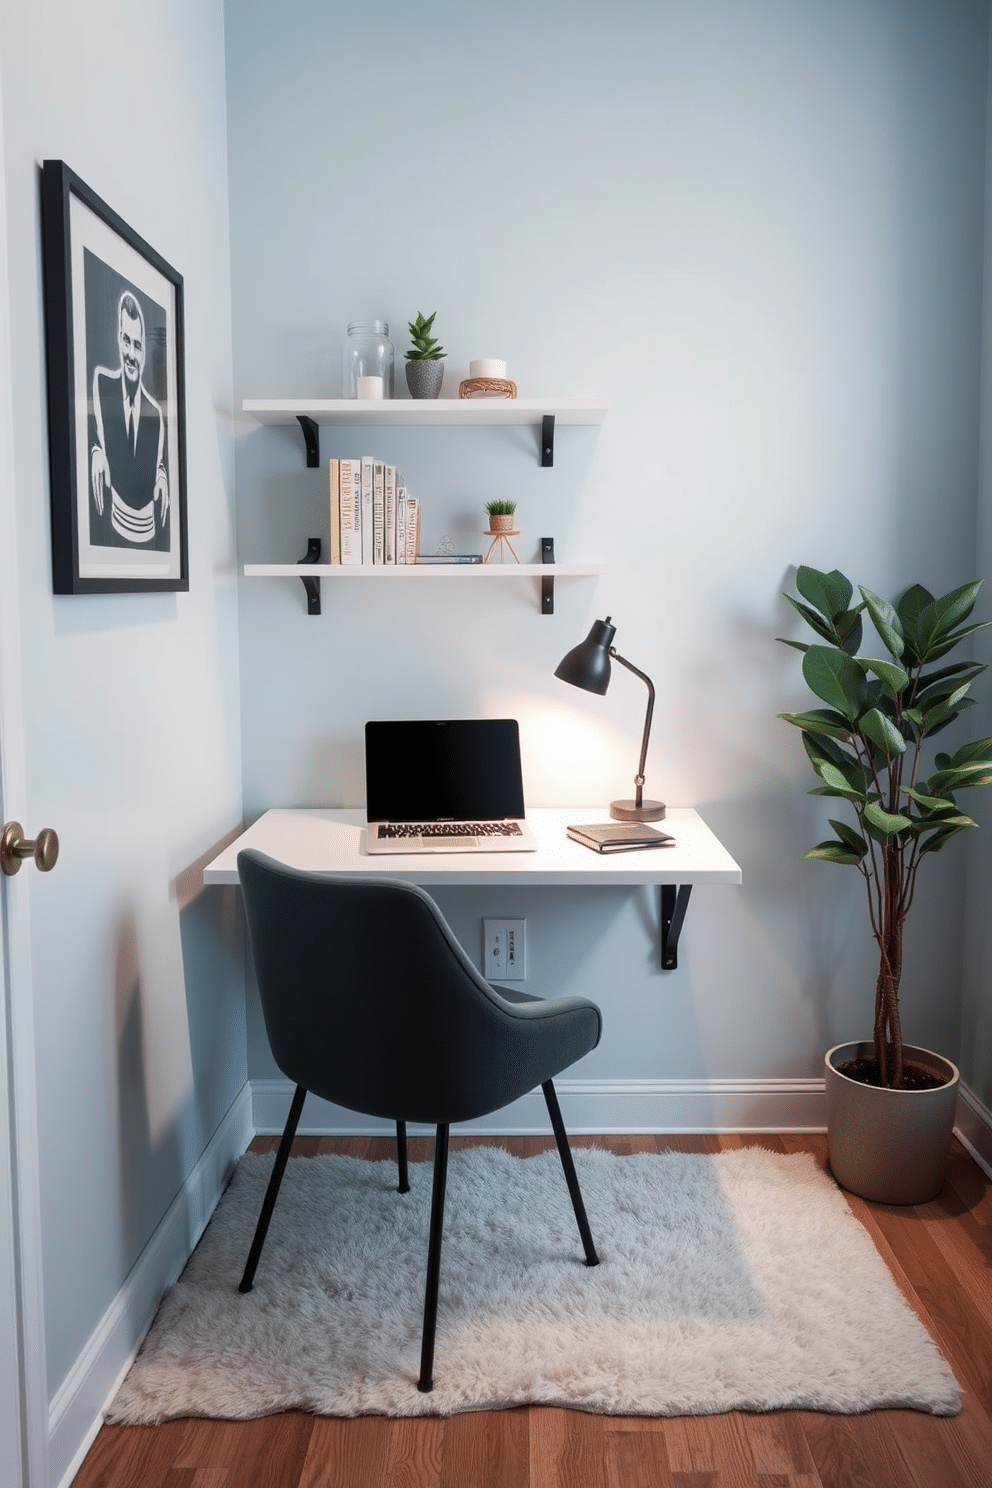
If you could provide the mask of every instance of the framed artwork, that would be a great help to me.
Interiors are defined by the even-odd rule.
[[[183,284],[181,276],[60,160],[43,162],[42,191],[53,572],[55,594],[188,590],[184,383]]]

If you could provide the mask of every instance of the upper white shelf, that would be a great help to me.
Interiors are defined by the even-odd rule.
[[[609,399],[452,399],[418,400],[399,398],[379,401],[350,399],[302,399],[244,399],[242,406],[244,412],[263,425],[292,425],[301,417],[309,418],[319,425],[386,426],[436,426],[539,425],[545,416],[553,416],[561,425],[597,425],[602,423],[610,407]]]
[[[301,425],[309,469],[320,465],[319,430],[321,425],[384,427],[397,425],[430,427],[531,425],[540,427],[540,463],[544,468],[554,465],[555,424],[599,425],[610,408],[608,399],[417,399],[381,400],[333,399],[244,399],[242,410],[263,425]]]

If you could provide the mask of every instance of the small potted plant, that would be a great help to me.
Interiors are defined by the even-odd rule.
[[[516,501],[507,499],[496,499],[485,503],[485,510],[489,518],[489,534],[493,539],[485,556],[485,562],[489,562],[498,547],[500,560],[504,561],[503,544],[509,549],[513,561],[519,564],[519,558],[509,538],[516,535],[515,520]]]
[[[489,533],[493,535],[512,533],[514,529],[514,516],[516,508],[516,502],[508,499],[495,499],[486,503],[485,510],[489,518]]]
[[[416,319],[407,324],[413,346],[406,353],[405,375],[411,396],[416,399],[438,398],[441,390],[444,370],[441,362],[446,353],[431,334],[436,312],[427,317],[418,312]]]
[[[916,583],[893,605],[863,586],[854,606],[852,583],[837,569],[827,574],[802,565],[795,576],[801,600],[785,596],[818,637],[813,644],[785,640],[803,653],[803,676],[822,706],[806,712],[778,715],[801,730],[805,750],[820,783],[810,792],[845,802],[855,821],[829,820],[835,835],[807,850],[805,858],[855,867],[864,880],[871,931],[879,950],[872,1039],[835,1046],[825,1057],[829,1153],[833,1174],[842,1186],[870,1200],[904,1204],[926,1202],[941,1190],[954,1118],[959,1074],[951,1060],[903,1042],[899,1004],[904,929],[922,865],[958,833],[976,824],[955,801],[959,790],[992,784],[992,737],[967,742],[924,763],[931,737],[951,725],[969,705],[970,682],[986,668],[981,663],[943,661],[960,642],[992,621],[967,624],[982,583],[976,580],[938,598]],[[869,617],[888,656],[860,656],[863,613]]]

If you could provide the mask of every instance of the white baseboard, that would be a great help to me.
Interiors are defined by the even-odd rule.
[[[52,1401],[49,1412],[49,1482],[63,1488],[71,1482],[103,1421],[103,1414],[135,1356],[167,1288],[174,1283],[200,1237],[228,1181],[233,1166],[253,1138],[251,1086],[245,1085],[153,1234],[125,1282]]]
[[[825,1092],[823,1079],[675,1081],[671,1080],[555,1081],[567,1129],[573,1135],[643,1133],[796,1132],[826,1130]],[[535,1091],[510,1106],[483,1119],[457,1126],[457,1135],[544,1135],[550,1128],[541,1091]],[[390,1132],[390,1122],[364,1117],[309,1095],[299,1129],[301,1135],[376,1135]],[[992,1114],[966,1085],[960,1087],[955,1132],[981,1167],[992,1178]],[[254,1127],[259,1134],[281,1134],[292,1098],[293,1085],[283,1078],[251,1081]]]
[[[569,1134],[700,1133],[727,1131],[803,1131],[825,1129],[825,1100],[823,1079],[755,1080],[559,1080],[554,1083]],[[550,1128],[546,1105],[539,1089],[501,1110],[480,1120],[458,1124],[455,1135],[530,1135],[547,1133]],[[311,1135],[373,1135],[390,1132],[391,1123],[362,1116],[309,1095],[298,1131]],[[252,1080],[253,1116],[256,1132],[270,1134],[282,1132],[294,1088],[287,1079]]]
[[[992,1112],[981,1101],[970,1088],[962,1084],[957,1105],[955,1132],[975,1160],[987,1175],[992,1179]]]

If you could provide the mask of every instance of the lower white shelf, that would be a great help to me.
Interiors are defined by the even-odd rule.
[[[245,564],[243,572],[246,577],[274,578],[278,577],[331,579],[335,580],[352,578],[386,580],[409,579],[557,578],[591,576],[606,573],[606,564],[581,563],[529,564],[494,563],[484,564],[343,565],[291,563],[287,564]]]
[[[606,564],[558,563],[522,564],[511,563],[388,565],[336,565],[317,563],[245,564],[243,572],[247,578],[290,578],[302,580],[307,594],[307,610],[310,615],[321,614],[320,581],[326,579],[335,582],[357,579],[394,582],[413,581],[466,580],[473,583],[484,580],[540,579],[540,611],[547,616],[554,613],[555,579],[594,576],[606,572]]]

